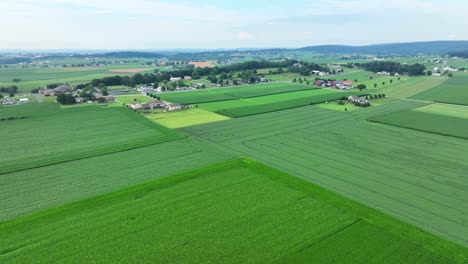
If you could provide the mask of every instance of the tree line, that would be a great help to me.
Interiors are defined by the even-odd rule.
[[[383,71],[391,73],[406,74],[411,76],[424,75],[426,68],[424,65],[418,63],[414,64],[402,64],[398,62],[386,61],[372,61],[374,62],[362,63],[357,63],[353,65],[365,69],[366,71],[377,72],[383,72]]]

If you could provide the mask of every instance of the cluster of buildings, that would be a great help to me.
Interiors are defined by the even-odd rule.
[[[61,85],[57,87],[52,89],[43,89],[39,90],[39,94],[46,96],[56,96],[57,94],[70,92],[73,90],[72,87],[71,87],[67,85]]]
[[[386,76],[399,76],[399,73],[392,73],[384,71],[380,71],[382,72],[377,72],[377,75]]]
[[[370,103],[369,102],[368,100],[362,97],[356,96],[349,96],[348,99],[349,102],[354,103],[358,103],[362,105]]]
[[[4,105],[16,105],[17,103],[21,103],[21,104],[25,103],[29,103],[29,99],[27,98],[20,98],[17,102],[15,99],[9,98],[7,98],[3,100],[0,102]]]
[[[134,110],[144,110],[163,109],[168,111],[172,111],[181,110],[183,107],[182,105],[178,104],[169,103],[159,99],[151,102],[143,103],[137,102],[135,101],[130,104],[129,105],[130,108]],[[191,107],[193,106],[189,105],[187,106],[183,106],[186,108],[193,108]]]
[[[353,81],[351,80],[316,80],[315,83],[316,86],[322,87],[335,88],[341,90],[346,90],[354,88]]]

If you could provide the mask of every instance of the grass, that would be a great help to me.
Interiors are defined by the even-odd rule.
[[[0,108],[0,117],[18,116],[26,118],[1,123],[0,137],[8,140],[8,144],[4,144],[0,151],[0,174],[89,157],[150,145],[181,138],[182,135],[153,123],[125,108],[107,108],[86,105],[78,107],[61,108],[56,104],[43,103],[39,104],[29,104],[20,106]]]
[[[354,111],[359,110],[364,108],[356,106],[355,105],[351,103],[346,103],[345,105],[341,105],[337,103],[339,102],[330,102],[328,103],[324,103],[318,104],[315,106],[322,108],[336,111],[340,111],[345,112],[345,109],[347,109],[347,111]]]
[[[130,104],[136,100],[136,102],[143,103],[154,101],[154,99],[150,97],[142,95],[121,95],[123,96],[118,96],[117,95],[116,100],[122,103],[129,104]]]
[[[285,83],[273,83],[271,84],[266,84],[248,85],[226,88],[219,88],[196,91],[188,92],[179,92],[163,94],[160,95],[163,100],[167,100],[173,102],[185,104],[196,104],[221,101],[232,100],[243,98],[248,98],[276,94],[299,91],[314,89],[313,87],[309,86]]]
[[[344,260],[355,260],[347,263],[363,263],[358,260],[382,257],[382,252],[388,252],[390,258],[411,263],[421,263],[425,260],[442,260],[446,263],[456,263],[457,257],[462,261],[466,254],[466,250],[441,240],[340,197],[283,173],[250,160],[236,160],[226,163],[215,165],[85,200],[6,222],[0,223],[0,231],[7,236],[0,243],[0,261],[11,263],[49,262],[59,259],[63,262],[140,262],[163,263],[172,262],[185,263],[202,262],[207,263],[244,262],[261,263],[272,262],[290,255],[312,249],[322,249],[316,255],[326,258],[328,251]],[[348,256],[341,248],[344,244],[354,255]],[[423,241],[434,247],[427,248],[421,245]],[[412,258],[406,260],[408,251],[412,253]],[[351,232],[362,236],[349,236]],[[401,234],[393,233],[397,229]]]
[[[352,92],[340,92],[336,91],[333,93],[325,93],[317,95],[295,99],[278,102],[242,107],[221,110],[217,111],[217,113],[230,117],[236,118],[278,111],[288,109],[295,108],[308,105],[322,103],[328,101],[332,101],[340,99],[342,97],[347,97],[350,95],[355,95],[358,93]]]
[[[467,87],[468,76],[455,76],[455,77],[448,79],[445,83],[411,97],[413,99],[429,101],[455,104],[468,105],[468,85]]]
[[[446,115],[434,114],[422,111],[406,110],[379,116],[373,117],[369,120],[373,122],[396,126],[406,128],[432,133],[468,139],[468,119],[465,117],[460,118]]]
[[[434,114],[444,115],[453,117],[464,118],[468,118],[468,107],[456,105],[444,104],[431,104],[426,106],[414,109],[414,111],[420,111],[425,113]]]
[[[395,89],[389,92],[388,95],[389,96],[397,98],[407,98],[413,96],[417,94],[433,88],[441,84],[445,81],[443,78],[436,78],[420,77],[416,77],[409,81],[403,84],[405,86],[398,89]]]
[[[222,121],[230,118],[209,111],[198,108],[188,109],[180,111],[170,112],[165,112],[157,111],[150,114],[145,114],[144,116],[149,119],[160,125],[173,129],[178,128],[196,125],[208,123]]]
[[[345,112],[332,111],[313,106],[304,107],[228,120],[223,122],[183,128],[184,132],[252,158],[293,175],[300,177],[342,195],[355,200],[432,233],[468,247],[468,217],[465,213],[468,209],[468,187],[466,179],[468,164],[466,158],[467,140],[428,133],[391,126],[385,126],[368,122],[367,118],[423,106],[423,103],[407,101],[395,101],[360,111]]]

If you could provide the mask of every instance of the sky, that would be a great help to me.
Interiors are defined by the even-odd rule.
[[[190,1],[184,0],[0,0],[0,49],[107,49],[112,50],[129,49],[192,49],[298,47],[332,44],[361,45],[383,43],[440,40],[468,40],[468,5],[465,0],[313,0],[244,0],[226,1],[204,0]]]

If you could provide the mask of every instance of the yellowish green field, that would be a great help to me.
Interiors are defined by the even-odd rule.
[[[363,109],[363,108],[355,106],[354,104],[350,103],[346,103],[345,105],[341,105],[336,102],[330,102],[328,103],[324,103],[316,105],[318,107],[326,109],[338,111],[345,112],[345,109],[347,109],[347,111],[353,111],[361,109]]]
[[[196,125],[221,121],[229,119],[229,118],[206,110],[198,108],[188,109],[180,111],[172,112],[166,112],[156,111],[150,114],[146,114],[145,117],[155,122],[156,123],[169,128],[178,128],[191,126]]]
[[[457,105],[445,104],[431,104],[429,105],[414,109],[414,111],[418,111],[433,114],[443,115],[461,118],[468,118],[468,107],[466,106]]]
[[[416,77],[411,80],[407,81],[403,87],[397,89],[393,89],[387,93],[389,96],[397,98],[407,98],[435,87],[443,83],[446,80],[443,78],[429,77]]]
[[[137,102],[142,103],[150,102],[154,100],[154,99],[144,95],[125,95],[123,96],[118,96],[116,97],[116,101],[127,104],[131,104],[136,99]]]

